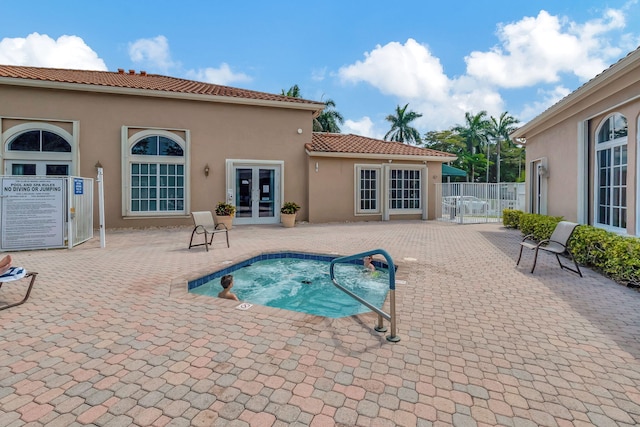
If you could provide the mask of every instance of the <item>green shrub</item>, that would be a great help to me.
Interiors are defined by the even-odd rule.
[[[598,228],[588,225],[579,225],[574,232],[569,242],[569,248],[578,263],[598,271],[617,282],[626,283],[640,284],[640,239],[632,237],[623,236]],[[557,224],[563,217],[553,217],[537,214],[521,213],[519,227],[523,235],[532,234],[534,239],[539,241],[550,237]]]
[[[519,228],[524,235],[532,235],[533,239],[538,241],[546,239],[550,237],[558,222],[562,220],[562,217],[553,217],[544,215],[527,213],[523,213],[520,218]]]
[[[518,229],[520,225],[520,220],[523,213],[521,210],[505,209],[503,211],[503,224],[505,227]]]
[[[604,266],[606,261],[608,248],[612,245],[613,239],[615,235],[605,230],[588,225],[581,225],[576,228],[569,243],[569,246],[578,263],[592,267],[604,272]]]
[[[613,279],[620,282],[631,282],[640,283],[640,241],[636,238],[620,236],[615,236],[612,243],[606,253],[607,257],[604,264],[604,273]]]

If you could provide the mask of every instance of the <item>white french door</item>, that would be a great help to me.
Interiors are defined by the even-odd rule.
[[[264,164],[234,164],[232,168],[232,186],[229,190],[228,196],[232,196],[231,201],[236,207],[236,212],[234,224],[261,224],[278,223],[280,219],[280,205],[281,169],[280,165]]]

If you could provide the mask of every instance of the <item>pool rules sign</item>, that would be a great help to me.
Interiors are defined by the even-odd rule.
[[[5,250],[15,250],[65,247],[64,227],[65,223],[64,192],[65,178],[48,178],[42,179],[34,178],[2,177],[0,191],[0,249]]]

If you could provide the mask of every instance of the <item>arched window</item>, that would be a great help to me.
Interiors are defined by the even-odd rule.
[[[172,156],[183,156],[184,152],[181,146],[174,141],[166,137],[160,136],[151,136],[142,139],[133,146],[131,150],[131,154],[138,155],[149,155]]]
[[[151,133],[147,131],[131,138],[128,153],[128,170],[129,187],[128,214],[133,215],[166,214],[172,213],[179,214],[185,214],[185,175],[185,142],[178,137],[166,132]]]
[[[32,130],[21,133],[9,142],[8,149],[11,151],[47,152],[58,152],[71,153],[71,145],[61,136],[52,132],[44,130]]]
[[[610,116],[603,121],[596,133],[596,142],[595,152],[596,156],[595,177],[595,224],[620,231],[626,231],[627,205],[627,134],[628,130],[627,119],[619,113]]]

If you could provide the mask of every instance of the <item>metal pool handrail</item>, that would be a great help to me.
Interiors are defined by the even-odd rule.
[[[330,277],[334,285],[342,291],[378,314],[378,324],[374,329],[379,332],[386,332],[387,330],[383,323],[383,318],[389,320],[391,329],[390,334],[385,338],[389,341],[394,342],[400,341],[400,337],[397,335],[395,301],[395,265],[390,255],[384,249],[376,249],[348,256],[341,257],[333,259],[330,264]],[[388,314],[339,284],[335,278],[334,269],[335,264],[340,263],[347,263],[354,260],[361,259],[366,256],[374,255],[381,254],[386,260],[389,271],[390,307],[390,313]]]

